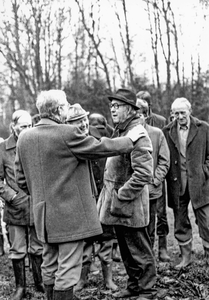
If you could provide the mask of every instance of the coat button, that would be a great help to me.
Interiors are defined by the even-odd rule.
[[[175,176],[174,181],[177,181],[177,177],[176,178]]]
[[[175,164],[176,166],[178,162],[177,161],[176,159],[174,163],[175,163]]]

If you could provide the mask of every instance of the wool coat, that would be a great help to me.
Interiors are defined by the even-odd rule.
[[[161,129],[145,124],[145,128],[147,131],[152,143],[153,149],[152,155],[153,157],[153,165],[154,169],[153,170],[154,176],[153,183],[149,185],[149,196],[150,200],[157,199],[162,195],[162,188],[163,182],[167,173],[169,169],[170,163],[170,153],[166,139]]]
[[[15,157],[16,151],[16,140],[12,133],[7,139],[0,143],[0,197],[4,200],[5,204],[4,211],[4,216],[3,218],[5,223],[9,225],[29,225],[30,219],[30,196],[20,189],[16,183],[15,179],[14,168]],[[14,195],[15,197],[13,201]]]
[[[131,153],[109,158],[107,159],[104,176],[104,185],[99,197],[98,204],[98,209],[101,223],[108,225],[121,225],[134,228],[146,227],[149,223],[149,197],[148,184],[152,182],[153,178],[153,169],[152,146],[150,138],[148,136],[147,132],[143,126],[141,126],[141,136],[135,144]],[[139,118],[132,118],[120,125],[118,132],[120,136],[125,136],[129,130],[139,123]]]
[[[208,204],[209,204],[209,124],[203,121],[197,119],[191,116],[190,119],[190,127],[187,140],[186,147],[186,161],[187,179],[189,192],[191,201],[195,210]],[[167,181],[168,197],[168,205],[171,207],[179,207],[179,202],[181,183],[180,153],[180,149],[178,139],[177,124],[176,120],[164,127],[163,131],[167,140],[170,151],[170,160],[171,162],[169,171],[166,177]]]
[[[99,141],[92,137],[84,134],[75,126],[62,124],[58,124],[54,121],[46,118],[40,121],[35,127],[21,134],[18,140],[15,166],[15,170],[17,183],[21,188],[31,194],[33,201],[33,209],[35,226],[38,238],[43,242],[54,243],[59,243],[79,240],[101,234],[102,232],[96,208],[96,201],[91,189],[91,182],[88,161],[96,158],[130,152],[133,148],[133,143],[129,138],[117,139],[112,140],[107,138],[103,138]]]

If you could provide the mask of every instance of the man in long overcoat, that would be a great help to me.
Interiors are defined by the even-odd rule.
[[[101,234],[102,232],[97,212],[95,200],[92,193],[91,186],[92,180],[87,159],[109,156],[130,152],[133,148],[132,141],[137,131],[132,132],[128,137],[117,139],[102,138],[98,140],[83,133],[75,126],[64,124],[68,110],[68,104],[65,93],[59,90],[41,91],[36,104],[42,119],[30,131],[21,135],[17,143],[16,170],[16,179],[18,184],[24,191],[32,196],[33,202],[33,209],[35,225],[38,237],[44,244],[42,269],[43,279],[46,288],[48,300],[69,300],[73,299],[73,286],[78,282],[81,271],[83,248],[83,239]]]
[[[182,260],[176,267],[178,269],[186,266],[191,263],[192,243],[192,229],[188,214],[188,206],[191,201],[197,224],[199,228],[199,232],[203,245],[207,263],[209,263],[209,124],[203,121],[197,119],[191,116],[191,103],[185,98],[177,98],[173,103],[171,107],[175,120],[164,128],[163,131],[167,140],[171,155],[170,159],[171,163],[169,171],[167,175],[168,201],[168,205],[173,209],[175,221],[174,225],[175,235],[180,247]]]

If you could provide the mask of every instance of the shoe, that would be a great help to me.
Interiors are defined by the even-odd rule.
[[[113,297],[118,298],[127,298],[132,297],[139,296],[139,292],[133,291],[126,289],[124,290],[123,290],[113,294]]]

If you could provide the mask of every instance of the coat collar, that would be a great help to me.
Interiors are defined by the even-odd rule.
[[[138,117],[135,115],[132,116],[126,119],[123,123],[119,123],[115,128],[116,131],[119,130],[119,132],[125,131],[126,129],[133,120],[137,120],[138,122]]]
[[[16,148],[16,144],[17,142],[13,134],[12,134],[7,138],[9,139],[5,140],[6,150],[7,150],[11,149]]]
[[[37,127],[45,125],[60,125],[58,123],[51,119],[46,118],[42,118],[36,125],[35,123],[35,127]]]
[[[196,135],[198,130],[198,128],[201,124],[202,122],[198,119],[191,116],[190,117],[190,127],[188,136],[187,141],[187,147],[190,144]],[[169,130],[169,134],[174,143],[179,150],[178,135],[177,128],[177,124],[178,125],[176,120],[167,125],[167,129]]]

